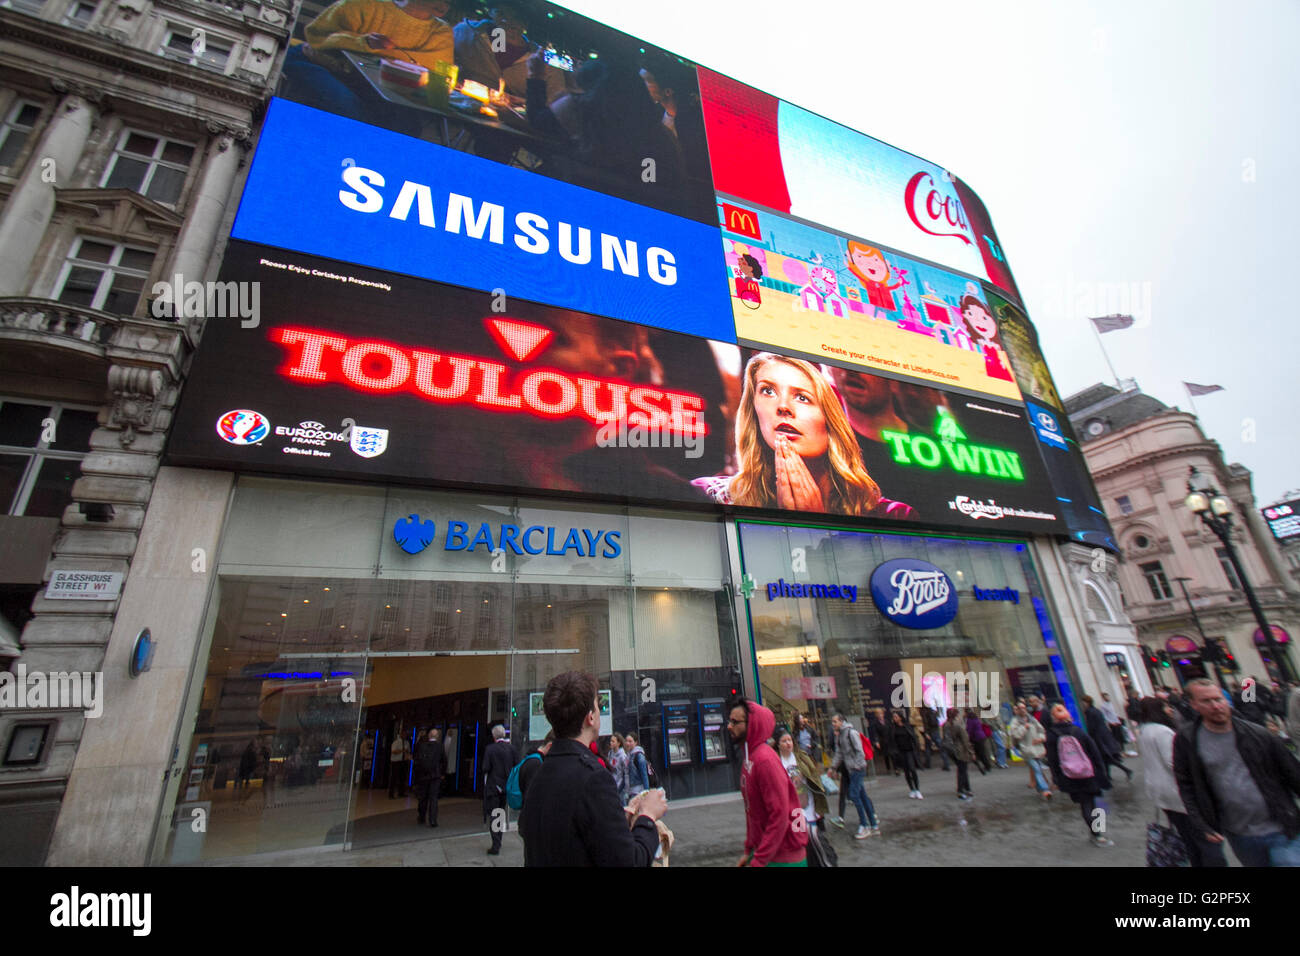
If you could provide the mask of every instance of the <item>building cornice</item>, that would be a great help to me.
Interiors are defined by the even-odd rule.
[[[171,89],[231,104],[252,116],[259,112],[271,94],[269,86],[172,60],[146,50],[125,46],[121,40],[104,32],[67,27],[0,7],[0,34],[5,38],[0,49],[0,66],[27,71],[36,76],[50,76],[50,63],[57,63],[65,75],[61,79],[73,92],[94,91],[103,96],[145,103],[170,112],[178,112],[178,104],[155,94],[151,98],[127,85],[130,80],[141,80],[162,89]],[[77,73],[98,67],[114,75],[113,85],[105,85],[105,77]],[[209,119],[198,111],[194,115]]]

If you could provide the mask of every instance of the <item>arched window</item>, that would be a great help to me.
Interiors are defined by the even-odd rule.
[[[1100,589],[1090,581],[1085,581],[1085,603],[1089,611],[1097,620],[1105,622],[1114,622],[1114,617],[1105,598]]]

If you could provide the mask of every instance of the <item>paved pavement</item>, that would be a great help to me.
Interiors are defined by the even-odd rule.
[[[1135,774],[1132,784],[1117,770],[1114,788],[1104,796],[1107,834],[1116,845],[1102,848],[1092,846],[1078,807],[1062,794],[1046,803],[1027,787],[1028,773],[1021,763],[980,777],[978,771],[971,772],[975,801],[956,800],[954,774],[936,769],[919,773],[924,800],[909,799],[902,777],[881,777],[868,781],[868,791],[880,819],[882,836],[862,841],[851,839],[857,814],[848,806],[848,830],[830,829],[841,866],[1145,866],[1145,824],[1155,816],[1141,782],[1140,758],[1125,758]],[[500,856],[488,856],[488,833],[434,839],[413,825],[413,841],[363,850],[340,851],[337,847],[273,854],[207,865],[414,866],[522,866],[522,844],[517,832],[507,833]],[[730,866],[739,859],[745,830],[743,806],[737,793],[672,803],[666,821],[676,836],[671,866]]]

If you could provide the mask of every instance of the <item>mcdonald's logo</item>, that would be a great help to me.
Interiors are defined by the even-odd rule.
[[[722,202],[723,220],[724,228],[728,231],[761,241],[763,237],[758,228],[757,214],[751,211]]]

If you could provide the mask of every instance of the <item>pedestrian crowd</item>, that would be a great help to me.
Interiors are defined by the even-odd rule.
[[[893,775],[904,778],[910,799],[924,800],[919,772],[933,770],[936,754],[944,772],[954,771],[956,799],[974,801],[970,767],[984,776],[1021,762],[1027,770],[1027,787],[1044,803],[1061,794],[1077,806],[1092,846],[1110,847],[1103,796],[1114,787],[1116,769],[1130,785],[1135,775],[1123,758],[1140,756],[1145,791],[1155,818],[1147,825],[1147,861],[1154,866],[1226,866],[1225,843],[1246,866],[1300,866],[1300,764],[1294,751],[1300,736],[1300,685],[1264,687],[1252,679],[1223,690],[1207,679],[1194,679],[1181,691],[1161,688],[1145,699],[1131,691],[1121,715],[1106,694],[1080,696],[1077,720],[1068,703],[1028,694],[1009,707],[1009,719],[972,708],[875,708],[863,716],[861,732],[844,713],[832,714],[823,735],[814,714],[794,712],[779,719],[767,706],[742,699],[731,702],[726,725],[738,755],[747,829],[740,866],[836,866],[838,856],[825,828],[844,828],[847,804],[856,810],[855,841],[880,837],[882,823],[867,789],[868,778]],[[633,730],[601,738],[597,679],[590,674],[570,672],[551,679],[542,706],[552,729],[543,744],[521,761],[498,724],[484,759],[484,817],[492,822],[490,855],[500,853],[505,806],[517,809],[526,865],[665,866],[674,838],[664,821],[669,806],[652,761]],[[445,771],[435,729],[414,753],[420,821],[437,827],[437,800],[431,784]]]

